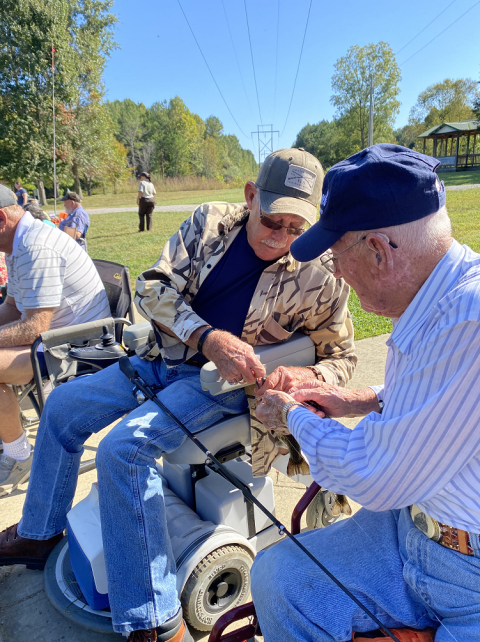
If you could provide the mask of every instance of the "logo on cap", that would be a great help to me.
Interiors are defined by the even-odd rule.
[[[326,193],[322,195],[320,206],[320,210],[322,214],[322,210],[326,207],[328,199],[328,189]]]
[[[287,187],[291,187],[299,190],[310,196],[313,192],[315,183],[317,177],[315,173],[303,167],[291,164],[289,167],[284,183]]]

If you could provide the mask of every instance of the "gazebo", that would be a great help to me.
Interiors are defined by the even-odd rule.
[[[480,121],[474,120],[444,123],[431,128],[417,137],[423,140],[423,153],[426,153],[426,146],[427,140],[433,140],[433,151],[432,156],[438,159],[441,163],[437,171],[456,171],[480,169]],[[479,144],[477,148],[477,133],[479,137]]]

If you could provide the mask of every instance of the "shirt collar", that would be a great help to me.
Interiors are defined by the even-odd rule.
[[[20,242],[35,220],[33,216],[29,212],[25,212],[18,223],[14,237],[13,243],[13,247],[12,251],[11,256],[15,256]]]
[[[439,301],[450,291],[460,276],[461,265],[465,255],[465,249],[454,239],[452,246],[436,266],[424,284],[400,318],[395,320],[393,332],[388,340],[387,345],[394,343],[403,354],[407,352],[415,336]]]

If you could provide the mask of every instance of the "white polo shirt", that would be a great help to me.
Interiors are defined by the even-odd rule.
[[[6,262],[8,274],[7,294],[15,300],[16,306],[24,318],[26,309],[55,308],[49,329],[59,328],[109,317],[110,310],[105,290],[96,268],[89,256],[70,236],[32,217],[27,211],[21,219],[17,227],[14,239],[12,254],[6,254]]]

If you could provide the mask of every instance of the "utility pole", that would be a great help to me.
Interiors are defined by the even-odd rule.
[[[368,145],[369,147],[373,145],[373,117],[374,107],[373,84],[373,75],[370,78],[370,99],[369,116],[368,139]]]
[[[52,106],[53,128],[53,158],[54,180],[54,214],[56,218],[57,202],[57,191],[56,168],[56,148],[55,125],[55,93],[54,89],[55,75],[55,70],[54,57],[55,49],[52,43]]]
[[[262,164],[266,156],[273,152],[273,137],[274,133],[279,134],[279,131],[273,130],[273,125],[258,125],[257,129],[258,130],[250,133],[257,135],[258,145],[258,162],[260,166]]]

